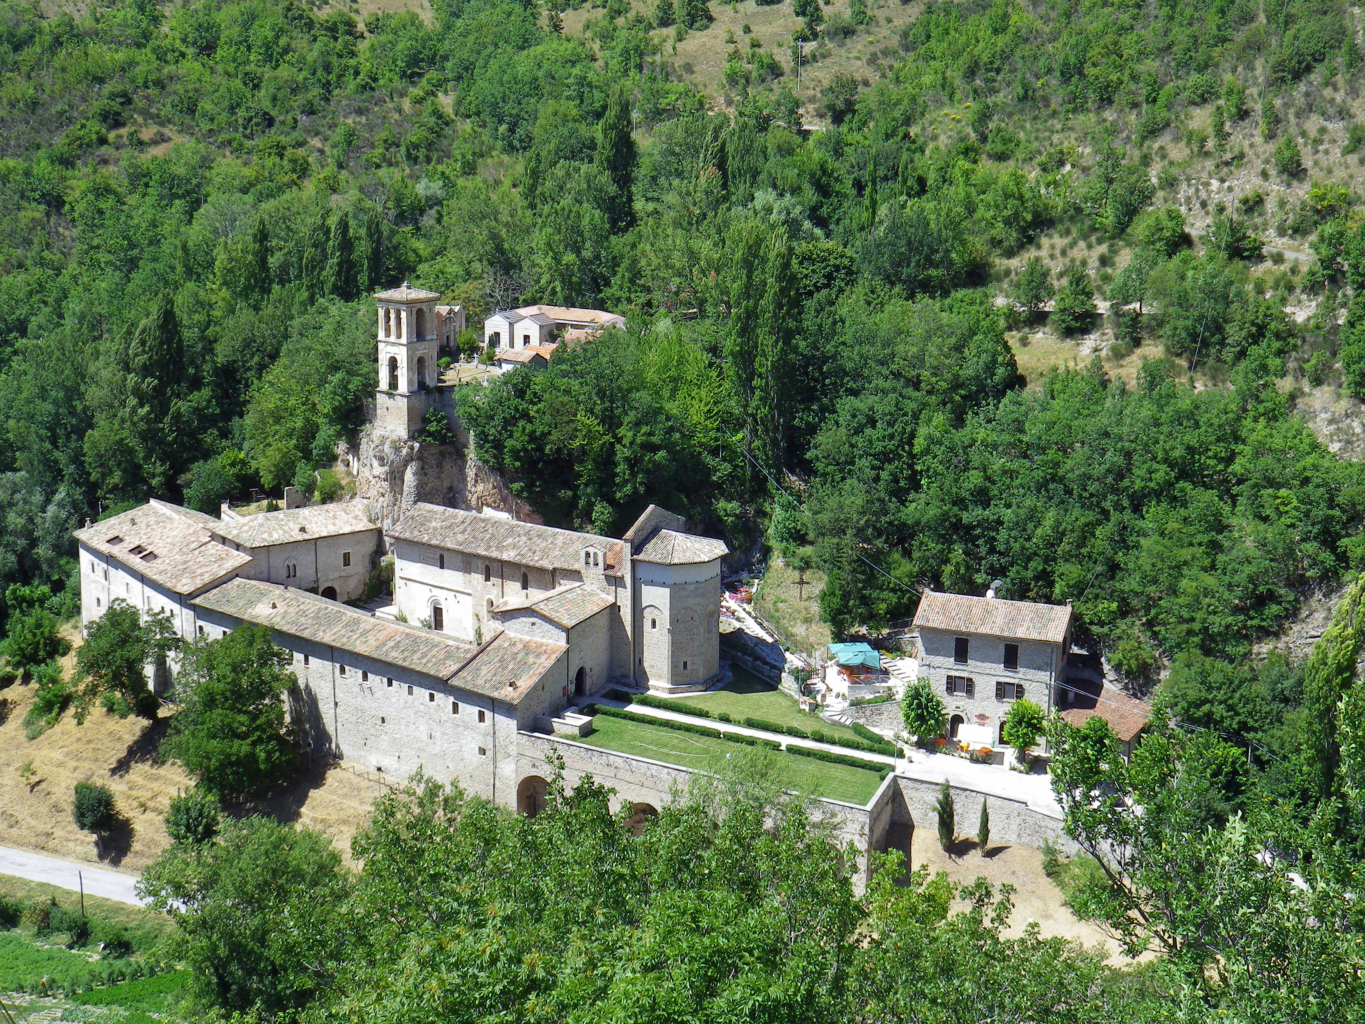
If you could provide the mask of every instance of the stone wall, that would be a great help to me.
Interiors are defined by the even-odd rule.
[[[552,772],[548,759],[552,751],[562,759],[566,784],[571,788],[586,774],[616,792],[616,804],[647,804],[657,809],[684,794],[694,773],[688,769],[535,733],[523,732],[517,735],[517,776],[519,783],[529,778],[549,778]],[[855,884],[866,885],[869,868],[866,850],[886,851],[895,825],[936,829],[937,784],[889,774],[865,807],[831,800],[812,800],[812,813],[831,827],[838,842],[853,844],[864,853],[854,871]],[[958,834],[975,835],[982,799],[989,801],[992,844],[1040,848],[1046,840],[1064,854],[1076,853],[1076,845],[1063,834],[1060,819],[1028,806],[1024,802],[954,786]]]
[[[1047,841],[1067,856],[1077,852],[1076,844],[1062,832],[1062,819],[1029,806],[1023,801],[986,794],[968,788],[953,786],[952,790],[955,808],[956,830],[959,835],[973,836],[976,832],[982,800],[988,801],[992,845],[1017,845],[1038,849]],[[894,794],[890,794],[890,823],[937,830],[936,803],[940,788],[939,784],[892,774],[896,784]]]
[[[902,730],[902,710],[900,701],[890,701],[882,703],[854,706],[850,706],[840,711],[839,714],[876,731],[893,733]]]

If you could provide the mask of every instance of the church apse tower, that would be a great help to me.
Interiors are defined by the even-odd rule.
[[[408,438],[418,429],[431,403],[433,389],[439,380],[438,353],[440,341],[436,304],[440,294],[413,288],[406,281],[398,287],[375,294],[377,309],[378,384],[376,395],[376,427],[385,433]]]

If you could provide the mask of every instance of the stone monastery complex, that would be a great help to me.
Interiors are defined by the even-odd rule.
[[[692,534],[681,517],[651,505],[619,539],[522,522],[496,507],[474,512],[422,500],[405,485],[399,506],[383,506],[378,498],[298,508],[289,488],[282,509],[243,516],[224,504],[218,518],[156,499],[78,531],[83,629],[121,600],[145,614],[166,614],[184,639],[219,638],[244,623],[265,626],[290,657],[297,682],[287,697],[290,720],[301,743],[319,753],[401,779],[418,772],[530,814],[544,804],[548,775],[562,769],[569,785],[588,772],[608,784],[635,815],[646,814],[687,783],[695,769],[582,743],[592,721],[577,710],[613,685],[665,696],[706,690],[723,678],[720,637],[722,541]],[[1067,715],[1103,713],[1094,701],[1077,703],[1068,683],[1071,608],[930,593],[915,620],[923,645],[919,668],[948,699],[951,739],[991,745],[1010,703],[1026,694],[1054,708],[1053,691],[1061,686]],[[411,440],[434,409],[460,434],[449,385],[439,381],[437,358],[464,327],[464,311],[407,284],[377,295],[377,372],[373,438],[421,453]],[[501,370],[545,361],[558,345],[588,342],[622,318],[600,311],[537,306],[496,313],[485,322],[485,342]],[[905,774],[886,768],[875,794],[865,806],[820,800],[840,837],[864,850],[884,848],[893,827],[931,813],[939,782]],[[1057,818],[1014,793],[962,790],[964,812],[987,800],[1000,837],[1036,846],[1045,840],[1068,849]],[[361,603],[384,559],[392,559],[392,597]],[[152,683],[159,694],[173,686],[176,664],[157,666]],[[1134,713],[1132,735],[1146,719]]]
[[[298,686],[289,698],[291,720],[308,747],[401,778],[420,769],[437,779],[458,781],[470,792],[507,801],[516,790],[518,734],[552,732],[584,700],[614,682],[666,694],[707,688],[719,673],[720,562],[728,550],[722,541],[690,534],[682,518],[651,505],[619,540],[420,502],[411,505],[385,537],[360,501],[238,515],[225,506],[221,519],[154,499],[147,504],[78,530],[84,628],[120,599],[146,613],[167,613],[183,638],[220,637],[243,622],[269,626],[278,645],[291,653]],[[441,336],[464,320],[458,307],[434,307],[435,294],[404,287],[379,295],[379,396],[393,400],[403,423],[420,422]],[[344,604],[359,598],[386,551],[393,554],[393,605],[386,616]],[[154,683],[163,692],[172,682],[172,665]]]

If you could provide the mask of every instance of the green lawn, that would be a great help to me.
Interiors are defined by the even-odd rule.
[[[49,976],[60,979],[87,976],[92,962],[88,956],[46,943],[41,944],[31,936],[15,933],[0,933],[0,991],[9,991]]]
[[[742,745],[726,740],[669,729],[648,723],[599,715],[594,718],[594,732],[581,741],[604,749],[653,759],[688,768],[708,770],[727,753],[747,749]],[[863,805],[874,795],[881,781],[878,773],[844,765],[832,764],[782,752],[772,752],[777,761],[781,786],[791,790]]]
[[[682,704],[700,707],[714,714],[721,712],[728,713],[737,724],[746,716],[783,726],[794,725],[804,730],[820,729],[828,736],[843,736],[847,738],[860,739],[851,729],[845,726],[825,722],[819,715],[801,711],[795,700],[775,686],[742,668],[733,666],[733,681],[722,690],[701,694],[690,694],[677,698]]]

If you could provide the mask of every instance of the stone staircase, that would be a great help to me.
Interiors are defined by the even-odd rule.
[[[918,675],[918,660],[911,658],[900,658],[885,661],[888,674],[897,682],[903,693],[904,688],[916,682]]]

